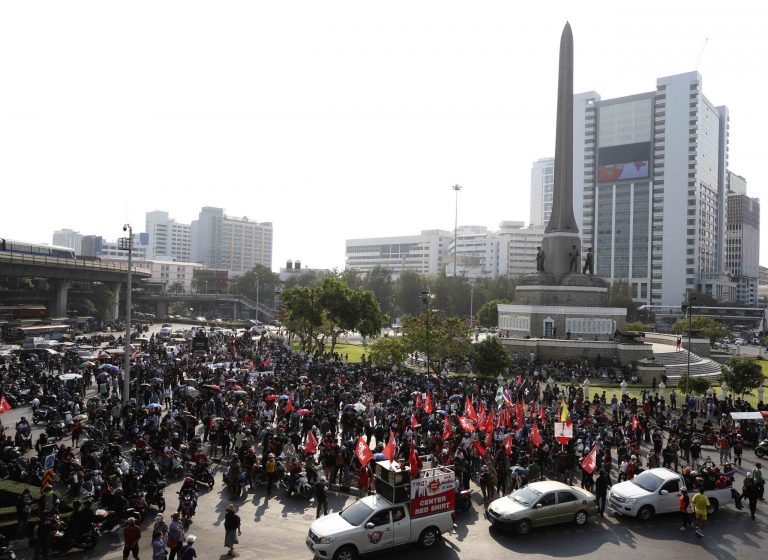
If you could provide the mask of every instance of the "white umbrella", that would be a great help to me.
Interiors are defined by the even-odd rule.
[[[357,402],[359,403],[354,404],[353,407],[357,412],[363,412],[367,410],[367,408],[364,404]]]
[[[59,375],[59,379],[63,381],[67,381],[79,379],[82,379],[82,375],[74,373],[65,373],[67,374],[63,374]]]

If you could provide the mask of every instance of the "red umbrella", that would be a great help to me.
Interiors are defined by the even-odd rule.
[[[228,378],[224,381],[229,382],[234,382],[237,381],[233,378]]]
[[[312,412],[308,409],[301,409],[297,411],[296,414],[301,415],[311,414],[310,413]]]
[[[274,394],[266,397],[265,398],[266,401],[275,401],[278,397],[278,395]]]
[[[237,391],[241,391],[242,389],[242,387],[238,385],[235,385],[233,388],[233,390]]]

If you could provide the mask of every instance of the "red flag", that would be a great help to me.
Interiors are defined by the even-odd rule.
[[[490,410],[489,416],[486,420],[485,427],[485,431],[489,433],[493,432],[494,426],[494,417],[493,410]]]
[[[394,433],[391,430],[389,440],[382,452],[391,462],[393,460],[396,454],[397,447],[395,441]]]
[[[511,454],[513,446],[513,437],[510,433],[505,439],[503,443],[506,455],[508,456]]]
[[[542,438],[539,432],[538,425],[536,421],[534,421],[532,430],[531,431],[531,440],[534,445],[540,446],[542,442]]]
[[[519,374],[517,379],[517,383],[518,387],[522,385],[523,383],[522,376],[523,375]]]
[[[631,422],[631,426],[633,430],[636,430],[637,429],[639,425],[639,421],[637,417],[635,416],[634,415]]]
[[[480,457],[485,457],[486,449],[479,441],[473,439],[472,444],[473,446],[478,453]]]
[[[473,432],[475,429],[475,427],[471,420],[465,416],[459,416],[458,418],[460,427],[467,432]]]
[[[478,421],[478,416],[471,401],[469,397],[467,397],[465,403],[465,415],[471,419],[476,422]]]
[[[364,468],[372,458],[373,454],[371,451],[364,438],[361,436],[358,440],[355,446],[355,455]]]
[[[4,413],[12,408],[4,396],[0,396],[0,413]]]
[[[589,454],[583,458],[580,464],[582,469],[583,469],[590,474],[592,474],[596,468],[597,452],[597,444],[595,444]]]
[[[284,409],[284,411],[286,414],[292,412],[294,409],[294,405],[293,405],[291,400],[289,399]]]
[[[411,415],[410,424],[413,429],[416,429],[421,426],[420,425],[414,413]]]
[[[422,466],[422,462],[416,453],[415,447],[412,442],[410,446],[409,464],[411,473],[411,478],[412,480],[416,478]]]
[[[491,447],[492,445],[492,440],[493,436],[492,432],[488,432],[487,434],[486,432],[485,443],[486,447]]]
[[[446,416],[445,418],[444,416],[443,435],[443,440],[448,440],[452,435],[452,428],[450,420],[448,416]]]
[[[415,404],[415,409],[417,410],[421,408],[422,403],[421,394],[421,393],[420,390],[417,394]]]
[[[487,412],[485,408],[484,404],[482,401],[479,403],[478,412],[478,418],[480,422],[480,423],[484,423],[484,420],[487,416]]]
[[[433,404],[429,390],[427,390],[426,395],[426,397],[423,409],[425,413],[430,414],[432,413],[434,409]]]
[[[523,408],[519,400],[515,403],[515,412],[517,424],[518,429],[522,427],[524,423],[524,413]]]
[[[539,411],[539,417],[542,421],[543,423],[546,419],[545,408],[540,406]]]
[[[305,445],[305,453],[310,454],[314,454],[317,449],[317,441],[312,432],[310,431],[308,434],[307,439]]]

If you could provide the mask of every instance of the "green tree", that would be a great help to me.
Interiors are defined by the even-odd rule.
[[[317,287],[321,284],[323,279],[327,276],[327,273],[315,270],[303,270],[300,272],[291,274],[286,280],[284,284],[284,288],[289,288],[298,286],[309,287]]]
[[[719,322],[710,318],[697,316],[692,318],[691,323],[691,330],[693,335],[699,333],[703,336],[709,338],[711,344],[717,340],[729,336],[729,331]],[[688,319],[684,318],[679,320],[673,324],[672,329],[673,333],[678,334],[683,334],[687,335],[688,331]]]
[[[230,285],[230,291],[236,294],[242,295],[255,302],[258,299],[261,304],[266,304],[271,307],[274,301],[275,290],[282,285],[277,274],[273,273],[269,268],[262,265],[255,265],[251,270],[235,278]]]
[[[497,337],[486,337],[484,340],[472,346],[472,362],[474,370],[483,375],[496,375],[501,372],[511,365],[511,360],[504,346]]]
[[[688,386],[690,393],[696,395],[705,395],[707,390],[711,387],[711,383],[707,377],[703,376],[691,376],[689,381],[686,385],[687,375],[683,375],[678,382],[678,387],[685,391],[685,386]]]
[[[502,299],[500,300],[492,300],[487,302],[481,306],[477,313],[478,319],[481,326],[488,327],[493,327],[498,326],[498,304],[509,304],[514,303],[510,300],[506,300]]]
[[[370,356],[373,363],[382,366],[390,368],[395,365],[399,367],[408,357],[408,349],[402,337],[382,337],[373,341],[369,347]]]
[[[89,298],[94,306],[94,316],[100,321],[106,321],[113,318],[113,314],[115,302],[115,296],[113,291],[107,286],[103,284],[94,284]]]
[[[388,316],[382,312],[381,308],[373,293],[366,290],[353,290],[351,298],[351,303],[355,313],[353,324],[353,330],[357,331],[364,337],[374,338],[378,336],[388,321]]]
[[[375,266],[365,277],[360,287],[373,293],[376,300],[382,310],[386,310],[388,313],[393,314],[394,284],[392,278],[392,274],[390,270],[381,266]]]
[[[470,328],[461,319],[440,317],[436,311],[430,309],[428,322],[426,312],[417,316],[406,316],[403,320],[402,336],[405,345],[410,353],[421,353],[429,358],[430,369],[434,370],[444,361],[448,359],[454,360],[458,364],[463,363],[468,359],[471,347],[470,338]]]
[[[636,331],[647,332],[653,330],[652,325],[649,325],[640,321],[631,322],[626,324],[626,331]]]
[[[316,342],[321,334],[321,328],[323,324],[323,316],[322,309],[318,302],[313,289],[301,286],[284,289],[281,295],[283,303],[280,313],[280,320],[290,334],[299,338],[302,351],[311,351],[314,342]]]
[[[176,281],[176,282],[169,284],[166,289],[166,292],[171,294],[182,293],[184,292],[184,286],[182,282],[180,281]]]
[[[353,290],[363,289],[365,286],[365,280],[361,273],[355,269],[347,268],[336,274],[337,278],[344,282]]]
[[[728,361],[727,367],[723,367],[722,379],[727,385],[729,389],[738,395],[751,394],[752,389],[755,389],[763,383],[763,376],[762,369],[758,363],[754,360],[749,358],[734,358]]]
[[[394,292],[395,306],[399,313],[403,315],[418,315],[422,310],[421,292],[426,291],[428,286],[426,278],[414,271],[406,270],[401,273],[394,286]]]
[[[499,276],[491,278],[481,278],[476,281],[475,286],[475,295],[477,303],[476,307],[480,307],[484,302],[492,300],[498,300],[513,301],[515,296],[516,284],[516,278],[509,276]]]

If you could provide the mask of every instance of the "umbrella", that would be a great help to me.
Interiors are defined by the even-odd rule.
[[[185,379],[184,378],[183,383],[188,386],[195,387],[198,385],[198,381],[194,379]]]
[[[437,410],[436,413],[443,416],[448,416],[449,414],[447,411],[443,410]]]
[[[59,379],[63,381],[69,381],[78,379],[82,379],[82,375],[74,373],[67,373],[59,375]]]
[[[290,398],[286,395],[280,395],[278,398],[278,400],[283,401],[287,400]]]
[[[351,404],[345,404],[342,410],[345,411],[346,411],[352,408],[354,406]]]
[[[368,409],[367,408],[364,404],[360,403],[357,403],[353,405],[353,408],[358,412],[363,412]]]
[[[99,367],[100,370],[107,371],[112,373],[116,373],[119,372],[119,368],[116,366],[112,364],[104,364]]]
[[[311,412],[311,411],[307,409],[301,409],[297,411],[297,414],[301,416],[312,413]]]
[[[278,395],[273,394],[266,397],[265,398],[266,401],[273,401],[277,400],[278,396]]]
[[[459,394],[455,394],[450,397],[450,400],[455,401],[459,401],[463,400],[464,396]]]
[[[229,382],[233,382],[237,381],[233,378],[228,378],[224,380],[226,381],[225,382],[231,383]]]
[[[232,389],[235,391],[241,391],[243,390],[241,386],[239,385],[235,385]]]
[[[143,383],[139,386],[144,387],[150,387],[152,386],[148,383]]]
[[[187,391],[188,395],[195,397],[199,395],[199,391],[195,388],[194,387],[190,387]]]
[[[375,453],[372,458],[375,461],[382,461],[389,460],[389,459],[385,454],[381,453]]]
[[[206,388],[215,391],[220,391],[221,389],[219,386],[215,385],[204,385],[201,387]]]
[[[238,390],[233,392],[233,394],[237,396],[247,396],[248,394],[248,392],[243,390]]]
[[[146,404],[145,408],[152,409],[160,409],[161,407],[161,405],[157,403],[151,403],[147,405]]]
[[[84,421],[88,419],[88,416],[85,414],[80,414],[72,418],[75,421]]]
[[[264,391],[274,391],[275,389],[274,387],[268,386],[266,387],[264,387]]]

